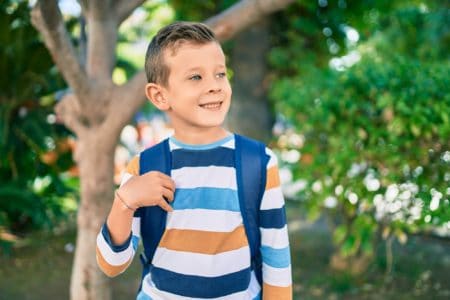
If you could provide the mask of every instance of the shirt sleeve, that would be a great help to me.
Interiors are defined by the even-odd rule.
[[[106,222],[103,225],[97,236],[96,245],[96,255],[97,263],[100,268],[107,276],[112,277],[116,276],[124,272],[131,263],[134,256],[137,250],[140,238],[140,221],[139,210],[135,212],[132,222],[132,227],[129,238],[122,245],[116,245],[112,243],[109,231]],[[132,176],[139,176],[139,157],[134,157],[128,165],[122,177],[121,185],[125,184]]]
[[[285,210],[285,204],[283,195],[281,190],[277,159],[275,155],[270,149],[266,148],[266,152],[270,157],[267,167],[267,178],[265,190],[261,203],[260,212],[261,250],[262,257],[263,293],[263,299],[284,300],[288,300],[292,299],[292,286],[291,263],[290,250]]]

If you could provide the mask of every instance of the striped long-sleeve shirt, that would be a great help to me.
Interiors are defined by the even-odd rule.
[[[142,279],[142,287],[136,299],[278,299],[292,299],[291,267],[287,225],[280,227],[279,220],[285,220],[284,211],[284,200],[281,191],[276,158],[272,151],[266,147],[266,152],[270,157],[267,167],[267,181],[261,204],[260,210],[270,210],[277,221],[276,227],[266,223],[260,228],[261,238],[261,251],[263,263],[263,287],[259,284],[251,267],[250,251],[239,206],[234,159],[234,134],[224,139],[208,145],[186,145],[170,137],[169,144],[172,157],[171,176],[175,183],[176,189],[172,206],[174,210],[167,215],[166,228],[152,260],[150,272]],[[137,213],[133,219],[131,238],[122,245],[112,245],[106,223],[97,237],[97,260],[100,267],[108,276],[118,275],[128,267],[136,251],[141,235],[140,218]],[[122,181],[123,185],[130,177],[139,175],[139,157],[135,157],[128,166]]]

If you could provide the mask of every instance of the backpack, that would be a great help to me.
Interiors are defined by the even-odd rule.
[[[251,267],[255,272],[258,282],[262,285],[262,259],[260,251],[260,245],[259,210],[266,183],[266,166],[270,157],[265,153],[265,145],[255,140],[239,135],[235,134],[235,161],[237,185],[239,203],[245,230],[248,239],[251,255]],[[163,209],[158,206],[140,207],[136,213],[141,219],[141,237],[147,237],[143,240],[144,252],[139,256],[143,265],[143,270],[142,279],[149,271],[151,261],[165,229],[167,213]],[[166,139],[140,153],[140,175],[144,174],[151,171],[159,171],[170,176],[170,172],[172,163],[169,146],[169,140]]]

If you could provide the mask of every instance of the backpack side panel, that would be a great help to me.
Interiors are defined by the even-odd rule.
[[[139,207],[138,212],[141,218],[141,235],[144,247],[145,258],[141,256],[141,260],[145,261],[144,265],[148,265],[151,261],[161,238],[164,232],[167,214],[168,213],[158,206]],[[160,143],[143,151],[140,156],[140,176],[151,171],[158,171],[166,174],[170,176],[170,171],[171,159],[168,138]]]
[[[266,183],[266,166],[270,157],[265,153],[265,145],[255,140],[239,135],[235,135],[236,155],[235,153],[238,191],[240,206],[246,233],[248,239],[251,252],[252,262],[252,267],[260,284],[262,283],[262,260],[260,250],[261,240],[259,224],[260,206]]]

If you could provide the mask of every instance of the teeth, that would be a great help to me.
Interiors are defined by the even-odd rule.
[[[219,108],[221,104],[221,102],[217,102],[219,103],[213,103],[201,105],[201,107],[208,109],[212,109]]]

